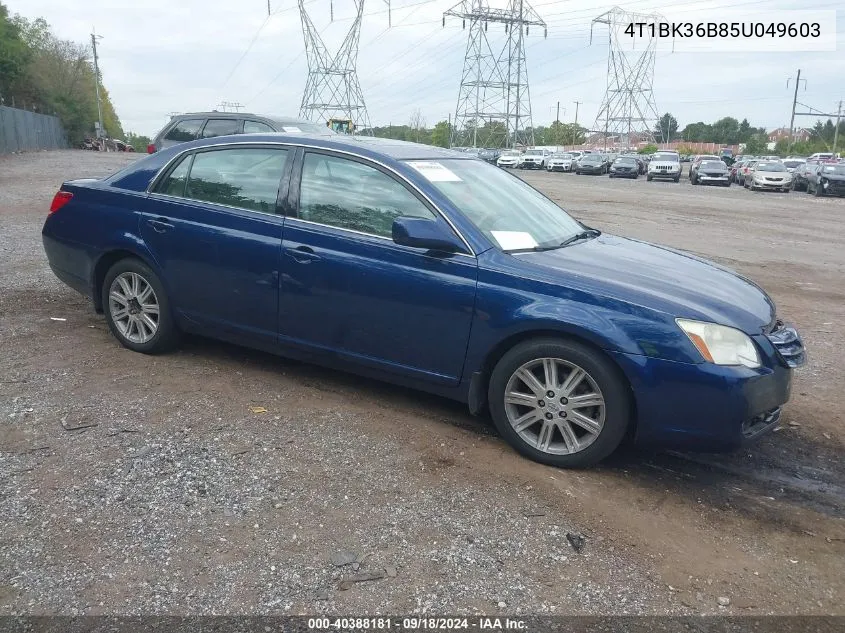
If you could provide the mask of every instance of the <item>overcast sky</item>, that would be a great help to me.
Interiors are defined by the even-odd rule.
[[[93,26],[102,37],[99,48],[100,68],[124,129],[152,136],[166,123],[169,113],[212,109],[223,100],[243,103],[248,111],[266,114],[297,115],[307,73],[297,0],[272,0],[273,17],[267,17],[267,0],[87,0],[83,3],[64,0],[4,0],[12,13],[45,18],[59,37],[88,42]],[[785,82],[800,68],[808,84],[799,91],[799,101],[822,111],[835,112],[839,100],[845,98],[845,11],[837,12],[837,52],[696,53],[660,51],[657,56],[653,91],[659,112],[672,112],[682,125],[700,120],[710,122],[723,116],[747,117],[754,126],[789,126],[792,95]],[[467,39],[459,18],[450,18],[442,28],[441,13],[455,5],[455,0],[393,0],[391,29],[383,0],[366,0],[357,71],[373,125],[405,124],[418,107],[430,126],[454,113]],[[547,126],[554,118],[558,100],[563,121],[575,120],[575,101],[581,101],[577,120],[588,127],[593,124],[605,90],[608,51],[606,30],[590,44],[590,20],[615,4],[629,11],[668,13],[667,3],[654,0],[538,0],[532,5],[549,26],[547,38],[536,28],[527,37],[526,52],[534,124]],[[841,0],[679,0],[671,6],[671,17],[727,19],[727,10],[759,11],[760,18],[771,18],[776,10],[831,10],[842,6]],[[329,0],[308,0],[307,7],[326,44],[334,51],[342,40],[355,12],[351,0],[334,0],[334,23],[329,22]],[[492,7],[504,7],[507,0],[489,0]],[[490,25],[490,40],[501,25]],[[812,119],[802,118],[796,124],[812,124]]]

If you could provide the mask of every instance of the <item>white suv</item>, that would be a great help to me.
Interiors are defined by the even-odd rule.
[[[648,166],[647,177],[647,181],[651,181],[656,178],[671,179],[676,183],[680,181],[681,169],[680,156],[678,152],[672,151],[657,151],[652,156]]]

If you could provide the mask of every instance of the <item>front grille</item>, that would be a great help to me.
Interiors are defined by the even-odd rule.
[[[776,408],[758,415],[743,422],[741,428],[743,436],[747,439],[756,436],[765,431],[775,426],[780,420],[782,410],[780,406]]]
[[[793,368],[802,366],[806,361],[806,351],[802,341],[798,333],[795,328],[777,320],[772,331],[766,335],[775,348],[781,358],[787,366]]]

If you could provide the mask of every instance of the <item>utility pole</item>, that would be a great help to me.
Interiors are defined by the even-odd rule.
[[[798,69],[796,79],[790,124],[789,139],[789,149],[791,149],[794,144],[794,121],[796,112],[798,87],[801,81],[801,70]],[[791,77],[787,82],[787,88],[791,79]],[[805,90],[806,88],[806,79],[805,82]]]
[[[578,120],[578,113],[579,107],[582,102],[578,101],[574,101],[574,102],[576,105],[575,121],[575,125],[577,126]]]
[[[99,126],[97,136],[99,138],[106,136],[103,123],[103,118],[101,101],[99,89],[100,78],[98,66],[97,40],[102,38],[93,32],[92,31],[91,37],[93,52],[93,56],[95,75],[95,88],[98,113],[98,124]]]
[[[832,151],[835,157],[837,151],[838,141],[839,127],[842,110],[842,105],[843,103],[841,99],[839,102],[836,119],[834,135],[833,146]]]
[[[557,101],[556,119],[554,119],[558,122],[560,122],[560,101]]]

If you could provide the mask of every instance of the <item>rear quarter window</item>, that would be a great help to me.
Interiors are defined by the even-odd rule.
[[[200,129],[205,119],[187,119],[179,122],[168,131],[164,138],[167,140],[179,142],[186,142],[194,140],[198,138]]]

